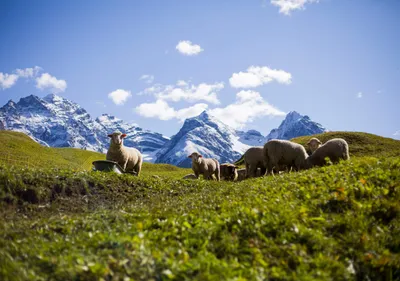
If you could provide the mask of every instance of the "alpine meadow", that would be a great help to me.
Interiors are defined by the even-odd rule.
[[[174,0],[124,1],[86,0],[52,1],[1,0],[0,5],[0,160],[0,281],[135,281],[139,280],[320,281],[400,281],[400,96],[400,0],[282,0],[182,1]]]

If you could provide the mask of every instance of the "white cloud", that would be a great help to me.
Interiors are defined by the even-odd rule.
[[[196,55],[203,51],[204,51],[200,46],[200,45],[193,44],[191,41],[185,40],[186,41],[181,41],[176,45],[176,49],[181,53],[189,56]]]
[[[320,1],[318,0],[271,0],[271,4],[279,7],[279,12],[284,14],[285,15],[290,15],[293,10],[304,10],[306,4],[314,3],[318,3]]]
[[[154,76],[153,75],[146,74],[142,75],[139,79],[139,80],[143,80],[145,83],[149,84],[153,83],[154,79]]]
[[[270,82],[275,81],[282,84],[291,84],[292,75],[289,73],[283,70],[272,69],[266,66],[262,67],[254,66],[250,66],[247,70],[247,72],[234,73],[229,80],[231,86],[235,88],[252,88],[257,87]]]
[[[9,74],[0,72],[0,86],[2,89],[6,89],[12,87],[17,81],[19,77],[18,75],[14,74]]]
[[[42,69],[41,67],[37,66],[36,66],[32,68],[18,69],[15,70],[16,74],[20,77],[29,78],[36,77],[38,74]]]
[[[396,131],[393,135],[397,137],[395,138],[400,138],[400,130],[398,131]]]
[[[67,84],[65,80],[57,79],[56,77],[52,76],[48,73],[43,73],[42,75],[36,78],[36,86],[37,88],[42,90],[48,88],[54,93],[63,92],[64,92],[67,87]]]
[[[363,93],[362,92],[358,92],[357,94],[357,98],[362,98],[363,97]]]
[[[265,116],[283,116],[286,114],[284,112],[278,109],[264,100],[258,92],[249,90],[243,90],[236,94],[236,102],[227,106],[223,108],[219,108],[211,109],[210,113],[217,118],[226,124],[236,129],[239,129],[245,127],[247,123],[253,122],[257,118]]]
[[[121,89],[118,89],[108,94],[108,97],[117,105],[123,105],[130,96],[131,98],[131,93],[132,92]]]
[[[144,117],[151,118],[157,118],[161,120],[169,120],[174,118],[178,119],[182,121],[188,118],[199,115],[203,110],[207,109],[208,105],[203,103],[197,104],[190,107],[177,110],[169,106],[167,102],[163,100],[159,99],[154,103],[144,103],[135,108],[135,111],[140,115]]]
[[[217,96],[217,93],[224,88],[224,84],[221,82],[212,84],[202,83],[195,85],[185,81],[180,80],[174,85],[167,85],[155,84],[138,94],[150,94],[154,95],[158,99],[163,100],[167,100],[171,101],[176,102],[183,100],[190,102],[203,101],[213,104],[218,104],[220,103]]]

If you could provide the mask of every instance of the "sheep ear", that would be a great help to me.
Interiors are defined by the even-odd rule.
[[[112,134],[108,134],[108,137],[112,138],[110,137],[114,136]]]
[[[189,155],[188,158],[192,158],[192,155]]]
[[[198,156],[199,158],[204,156],[201,155]]]
[[[318,140],[318,143],[321,144],[322,144],[322,142]]]
[[[121,138],[125,138],[127,135],[126,134],[122,134],[121,137]]]

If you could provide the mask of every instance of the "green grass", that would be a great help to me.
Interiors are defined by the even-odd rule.
[[[198,180],[179,180],[180,176],[191,171],[169,165],[145,164],[142,177],[65,169],[30,169],[0,165],[0,280],[400,280],[400,157],[363,157],[361,152],[357,156],[340,164],[298,172],[248,180],[236,183]]]
[[[72,148],[53,148],[41,146],[26,135],[22,133],[9,131],[0,131],[0,164],[12,165],[17,167],[44,168],[53,168],[53,167],[78,170],[87,170],[92,168],[92,161],[97,160],[105,159],[105,154]]]
[[[360,132],[328,132],[326,133],[309,136],[298,137],[291,140],[292,141],[304,145],[306,148],[306,143],[313,137],[318,138],[323,143],[333,138],[344,138],[349,145],[350,156],[362,157],[367,156],[381,157],[400,156],[400,141],[389,138],[386,138],[372,134]]]

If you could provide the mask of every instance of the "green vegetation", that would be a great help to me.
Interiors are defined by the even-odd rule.
[[[92,168],[92,161],[97,160],[106,159],[104,154],[73,148],[53,148],[41,146],[26,135],[22,133],[9,131],[0,131],[0,164],[10,165],[27,168],[54,168],[54,167],[67,169],[80,170],[87,170]]]
[[[362,153],[348,161],[335,165],[300,172],[247,180],[239,183],[180,180],[181,175],[188,174],[189,170],[167,165],[146,164],[142,177],[65,169],[33,169],[0,165],[0,280],[307,280],[400,280],[400,157],[362,157]],[[390,146],[385,155],[396,155]]]
[[[389,138],[386,138],[372,134],[360,132],[328,132],[326,133],[309,136],[298,137],[291,140],[292,141],[303,145],[307,148],[306,144],[312,137],[316,137],[323,143],[333,138],[344,138],[349,145],[350,156],[362,157],[366,156],[381,157],[400,156],[400,141]]]

